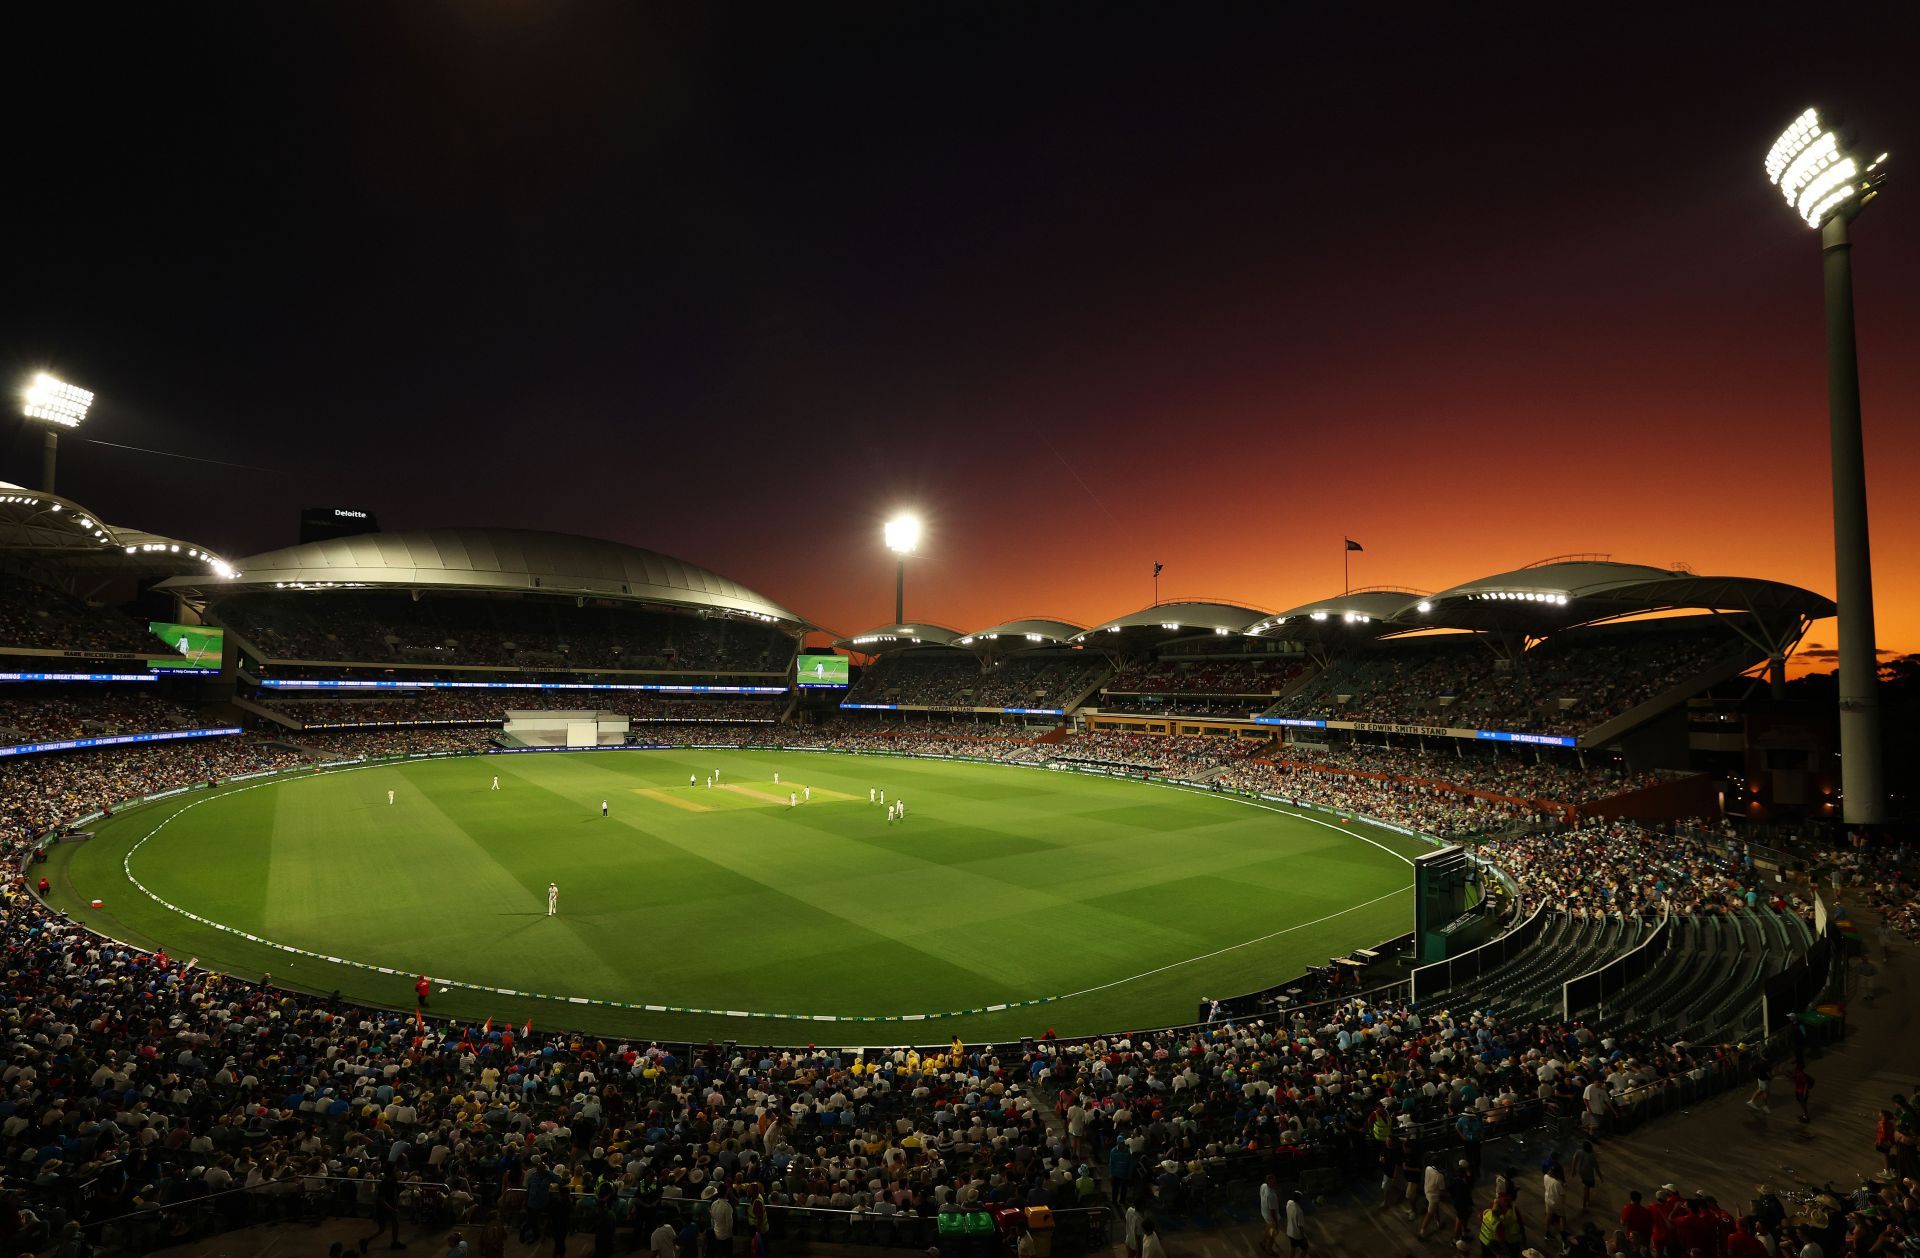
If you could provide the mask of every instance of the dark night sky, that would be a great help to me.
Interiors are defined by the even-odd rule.
[[[877,525],[897,505],[921,508],[931,533],[909,579],[909,614],[968,629],[1031,611],[1093,622],[1146,604],[1151,562],[1167,563],[1162,589],[1283,607],[1338,589],[1341,533],[1363,540],[1353,579],[1437,588],[1565,551],[1776,577],[1831,592],[1819,252],[1760,171],[1774,133],[1815,102],[1894,155],[1893,184],[1856,228],[1857,287],[1883,645],[1920,649],[1920,353],[1920,173],[1919,11],[1912,4],[1570,11],[1376,8],[1348,24],[1292,6],[1031,9],[949,5],[744,7],[417,1],[392,5],[62,6],[39,27],[8,14],[9,183],[0,366],[12,378],[48,365],[101,394],[82,436],[270,469],[254,472],[67,441],[61,490],[114,520],[245,554],[291,542],[300,505],[368,506],[391,528],[452,523],[542,527],[620,538],[713,567],[842,632],[889,618],[892,575]],[[38,431],[0,425],[0,478],[36,483]]]

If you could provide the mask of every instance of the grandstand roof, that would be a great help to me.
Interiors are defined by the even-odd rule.
[[[836,641],[835,648],[875,656],[888,651],[924,646],[953,646],[961,636],[960,632],[946,627],[919,622],[912,624],[899,623],[880,626]]]
[[[226,567],[225,560],[199,544],[144,531],[111,526],[71,499],[0,481],[0,551],[23,552],[67,567],[81,566],[93,571],[134,572],[149,574],[218,571]]]
[[[1816,618],[1834,614],[1834,604],[1823,596],[1792,585],[1754,578],[1696,575],[1688,571],[1614,562],[1601,554],[1563,557],[1469,582],[1408,603],[1397,616],[1399,627],[1432,626],[1474,629],[1550,630],[1635,613],[1684,609],[1779,613]]]
[[[1087,629],[1075,636],[1082,641],[1097,641],[1096,635],[1111,633],[1150,637],[1163,637],[1209,631],[1221,634],[1242,634],[1267,615],[1261,610],[1222,602],[1193,600],[1160,603]]]
[[[1005,649],[1023,649],[1066,644],[1084,632],[1084,627],[1055,619],[1031,618],[1009,621],[970,633],[958,639],[956,645],[987,651],[999,646]]]
[[[1259,621],[1247,631],[1258,636],[1294,640],[1351,639],[1355,637],[1374,637],[1400,629],[1392,620],[1412,601],[1421,597],[1423,592],[1405,587],[1376,586],[1348,592],[1305,604]]]
[[[297,545],[235,561],[231,578],[179,577],[162,583],[161,588],[215,598],[235,592],[276,589],[383,588],[549,593],[662,604],[737,614],[795,627],[807,624],[792,612],[722,576],[669,556],[617,542],[544,531],[494,528],[446,528],[363,534]]]

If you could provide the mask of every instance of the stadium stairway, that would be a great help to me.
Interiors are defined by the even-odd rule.
[[[1076,711],[1083,704],[1099,692],[1100,688],[1112,677],[1113,671],[1109,668],[1098,675],[1089,685],[1060,705],[1063,712],[1070,714]]]

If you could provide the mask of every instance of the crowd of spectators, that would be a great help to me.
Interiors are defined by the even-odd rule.
[[[1910,842],[1876,843],[1856,834],[1841,846],[1826,854],[1827,873],[1838,896],[1850,899],[1861,899],[1880,915],[1886,928],[1920,943],[1920,855]]]
[[[1210,1185],[1311,1164],[1394,1179],[1419,1137],[1460,1155],[1468,1199],[1479,1193],[1481,1144],[1546,1112],[1610,1122],[1662,1109],[1669,1090],[1751,1075],[1730,1049],[1673,1043],[1568,1021],[1502,1021],[1481,1010],[1359,998],[1193,1028],[991,1047],[867,1051],[666,1045],[515,1026],[454,1026],[255,984],[103,941],[44,907],[18,871],[30,837],[115,801],[255,770],[299,766],[297,753],[239,739],[28,758],[0,765],[0,842],[11,871],[0,894],[0,1032],[9,1066],[0,1078],[0,1155],[25,1194],[20,1243],[44,1248],[55,1223],[146,1212],[148,1249],[166,1239],[161,1207],[244,1189],[222,1206],[235,1219],[295,1212],[314,1200],[367,1204],[387,1195],[463,1224],[497,1208],[512,1222],[630,1228],[636,1240],[699,1201],[750,1228],[769,1205],[849,1210],[856,1221],[1012,1202],[1066,1206],[1087,1198],[1168,1211],[1204,1197]],[[1615,825],[1498,841],[1486,850],[1534,897],[1586,912],[1714,911],[1741,903],[1752,867],[1703,839]],[[1016,739],[844,722],[830,728],[744,730],[752,738],[1036,750]],[[1099,732],[1037,749],[1147,756],[1198,742]],[[392,739],[485,737],[486,730],[342,731],[322,736],[358,749]],[[1237,746],[1174,754],[1223,757],[1220,778],[1284,767],[1239,762]],[[1419,806],[1400,796],[1364,810],[1419,824]],[[1862,886],[1886,872],[1862,856]]]
[[[1287,743],[1269,753],[1274,761],[1446,784],[1464,789],[1515,798],[1575,804],[1596,800],[1647,787],[1660,779],[1653,773],[1637,773],[1623,765],[1583,765],[1570,753],[1544,751],[1537,757],[1458,746],[1442,750],[1347,742],[1327,744]]]
[[[1478,796],[1449,787],[1408,780],[1378,779],[1348,774],[1331,774],[1304,767],[1253,759],[1227,768],[1208,781],[1225,789],[1267,794],[1370,817],[1441,838],[1457,840],[1493,832],[1518,823],[1541,824],[1553,819],[1546,811],[1524,803]]]
[[[388,756],[446,754],[483,751],[494,743],[497,731],[486,727],[454,726],[417,726],[401,728],[328,729],[302,731],[295,736],[300,746],[328,759],[353,759]]]
[[[1105,659],[1089,651],[1069,654],[1016,656],[994,666],[981,679],[974,693],[972,707],[1062,709],[1088,691],[1108,669]]]
[[[1519,881],[1527,901],[1582,912],[1656,916],[1667,909],[1684,914],[1733,913],[1762,902],[1804,913],[1808,906],[1797,897],[1779,898],[1765,887],[1750,858],[1738,845],[1715,842],[1700,832],[1683,826],[1668,833],[1623,821],[1593,820],[1575,828],[1498,837],[1476,849]]]
[[[412,598],[404,593],[327,591],[315,592],[251,592],[221,601],[214,612],[270,659],[518,667],[550,669],[700,670],[780,673],[790,666],[796,644],[791,636],[761,622],[650,611],[627,604],[577,604],[572,598]]]
[[[105,809],[118,802],[167,789],[199,785],[245,773],[298,767],[306,761],[299,753],[236,735],[161,744],[140,744],[75,752],[49,753],[0,760],[0,844],[37,836],[79,816]]]
[[[146,626],[112,609],[94,606],[52,587],[10,574],[0,574],[0,645],[66,651],[87,650],[165,654],[165,648],[146,630]]]
[[[1166,657],[1125,667],[1108,680],[1102,688],[1107,694],[1216,695],[1267,696],[1276,695],[1306,671],[1307,665],[1298,659],[1229,658],[1202,656],[1189,659]]]
[[[123,686],[34,687],[29,694],[13,690],[0,697],[0,746],[118,734],[198,728],[202,723],[192,709],[154,694]]]
[[[984,685],[982,662],[973,655],[957,650],[892,652],[881,656],[863,670],[844,698],[845,703],[887,703],[950,708],[980,706],[972,698]]]
[[[1057,743],[1030,747],[1019,758],[1111,767],[1174,777],[1194,777],[1243,759],[1261,743],[1224,738],[1151,735],[1108,729],[1092,729],[1075,732]]]
[[[258,699],[261,704],[310,728],[365,725],[411,725],[444,723],[501,724],[508,710],[589,710],[614,712],[642,722],[760,722],[777,720],[787,704],[787,696],[687,698],[632,691],[430,690],[403,697],[368,699],[312,699],[275,696]]]
[[[1500,658],[1478,641],[1422,640],[1374,643],[1347,654],[1271,709],[1271,714],[1463,728],[1489,728],[1527,732],[1574,732],[1596,726],[1698,675],[1734,650],[1734,640],[1718,625],[1652,629],[1641,627],[1571,633],[1554,637],[1513,660]]]

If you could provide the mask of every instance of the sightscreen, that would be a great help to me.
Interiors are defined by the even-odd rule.
[[[837,654],[799,654],[797,661],[797,684],[804,688],[829,687],[847,687],[849,683],[849,670],[847,657]]]
[[[217,670],[221,667],[224,645],[224,630],[216,627],[155,621],[148,624],[149,631],[167,646],[172,653],[166,657],[148,659],[148,666],[154,670],[172,669]]]

